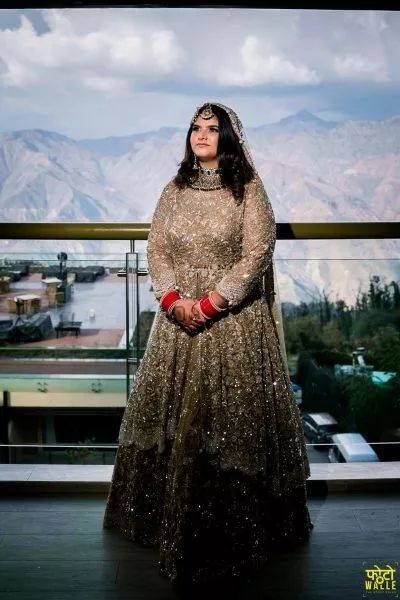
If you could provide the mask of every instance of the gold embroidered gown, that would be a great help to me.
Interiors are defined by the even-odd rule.
[[[230,308],[221,319],[194,335],[189,335],[159,309],[122,420],[114,469],[103,522],[104,527],[117,527],[125,537],[142,544],[159,548],[159,574],[173,581],[205,582],[237,574],[267,562],[274,550],[308,539],[312,525],[307,507],[305,482],[310,473],[301,421],[281,352],[267,287],[276,239],[276,227],[271,205],[260,178],[256,176],[246,187],[244,200],[239,204],[227,188],[221,187],[218,172],[208,176],[201,170],[198,181],[181,190],[171,181],[164,189],[155,210],[148,241],[148,262],[155,295],[158,300],[166,290],[177,287],[182,295],[199,299],[207,290],[215,289],[229,301]]]

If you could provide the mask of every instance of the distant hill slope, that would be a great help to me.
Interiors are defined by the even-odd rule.
[[[152,132],[93,140],[74,140],[60,134],[39,129],[0,133],[0,213],[3,222],[32,222],[150,221],[156,202],[163,187],[174,174],[183,155],[185,130],[163,128]],[[380,121],[327,122],[304,110],[275,123],[246,130],[255,161],[272,203],[277,221],[359,221],[400,220],[400,116]],[[294,276],[292,272],[294,263],[281,264],[286,283],[281,293],[283,299],[298,301],[337,281],[345,293],[367,279],[371,268],[370,261],[359,261],[346,282],[343,258],[346,254],[364,256],[361,242],[353,242],[352,247],[346,241],[339,243],[320,246],[320,257],[334,248],[338,261],[329,261],[328,267],[309,262]],[[367,245],[372,256],[385,258],[390,253],[398,255],[397,241],[380,242],[373,240]],[[285,257],[293,260],[310,258],[310,246],[285,244]],[[11,240],[6,246],[9,252],[42,245]],[[93,243],[69,242],[62,245],[77,251],[94,248]],[[398,264],[384,267],[388,277],[398,277]]]

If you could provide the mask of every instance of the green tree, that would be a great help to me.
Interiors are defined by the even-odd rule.
[[[388,285],[393,288],[392,303],[393,309],[400,308],[400,289],[398,283],[394,281],[393,281]]]
[[[358,319],[354,321],[351,334],[352,343],[358,343],[358,338],[370,338],[380,328],[388,325],[392,325],[397,329],[399,329],[400,321],[400,310],[395,310],[370,309],[365,311],[359,315]]]
[[[324,343],[321,334],[319,319],[313,315],[307,314],[307,315],[290,320],[287,326],[286,342],[289,352],[296,353],[304,349],[319,349],[324,347]]]
[[[324,326],[322,330],[322,338],[327,348],[331,350],[338,350],[342,351],[346,350],[347,346],[346,340],[344,335],[342,331],[340,330],[338,322],[334,321],[330,321]]]
[[[372,380],[367,376],[360,376],[346,375],[341,377],[339,381],[344,394],[348,399],[348,407],[350,414],[353,418],[356,430],[366,437],[368,441],[375,441],[379,440],[384,432],[392,427],[394,423],[400,423],[400,378],[396,377],[389,381],[386,385],[381,387],[374,384]]]
[[[349,340],[351,332],[352,324],[352,313],[351,309],[344,300],[338,299],[335,304],[335,320],[339,329],[342,333],[346,340]]]
[[[400,373],[400,334],[393,325],[387,325],[378,329],[370,339],[368,346],[368,356],[375,368],[380,370],[393,371]]]

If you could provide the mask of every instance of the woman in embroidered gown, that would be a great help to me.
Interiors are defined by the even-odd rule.
[[[306,480],[310,474],[300,415],[290,384],[280,320],[276,302],[273,263],[276,229],[272,207],[251,158],[241,123],[234,110],[214,102],[197,108],[186,138],[186,152],[176,177],[165,186],[155,210],[148,239],[148,260],[154,291],[160,306],[122,419],[117,454],[103,522],[104,527],[114,527],[131,540],[160,549],[159,574],[174,582],[204,583],[240,573],[267,562],[274,551],[308,539],[312,527],[306,502]]]

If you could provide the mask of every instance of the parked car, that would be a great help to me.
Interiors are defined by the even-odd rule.
[[[318,444],[327,443],[331,442],[331,437],[337,430],[338,426],[338,422],[333,416],[326,412],[319,413],[302,413],[302,420],[305,434],[310,442]],[[323,449],[323,446],[316,446],[317,449]]]
[[[342,433],[332,435],[332,441],[334,445],[329,451],[328,455],[330,462],[374,462],[379,461],[379,458],[373,449],[361,434],[357,433]]]

